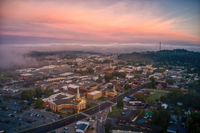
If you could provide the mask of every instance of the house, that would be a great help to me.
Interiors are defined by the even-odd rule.
[[[167,132],[172,133],[176,133],[178,129],[177,128],[177,127],[176,127],[171,126],[167,127]]]
[[[145,132],[152,133],[157,133],[161,131],[162,129],[162,128],[150,125],[145,124],[132,121],[131,121],[129,117],[119,117],[116,122],[119,126],[117,127],[112,126],[110,129],[111,129],[112,133],[139,133],[143,132],[147,133]]]
[[[167,109],[168,105],[169,104],[164,103],[160,106],[163,107],[165,109]]]
[[[186,125],[187,117],[182,117],[181,121],[181,125],[185,127]]]
[[[160,81],[155,81],[154,84],[156,88],[157,90],[158,88],[158,90],[167,88],[167,84],[168,85],[166,82]]]
[[[173,124],[171,123],[176,124],[177,124],[177,117],[178,116],[175,115],[171,116],[171,117],[169,121],[169,123]]]
[[[142,66],[141,69],[142,71],[147,73],[148,72],[153,72],[154,68],[153,70],[153,67],[150,65],[146,66]]]
[[[144,116],[145,120],[146,119],[150,117],[151,118],[153,114],[153,112],[149,111],[147,111]]]
[[[186,109],[184,113],[184,114],[189,115],[191,114],[191,111],[188,109]]]
[[[154,77],[155,79],[159,79],[164,77],[164,74],[155,72],[154,74],[149,77]]]

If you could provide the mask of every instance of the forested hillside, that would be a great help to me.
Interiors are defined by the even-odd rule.
[[[195,52],[189,51],[182,49],[177,49],[173,50],[163,50],[155,52],[153,51],[139,52],[141,53],[135,52],[127,54],[120,54],[118,57],[118,59],[135,63],[136,62],[142,62],[155,64],[164,65],[169,66],[167,65],[179,66],[192,67],[196,67],[200,69],[200,54],[199,52]]]

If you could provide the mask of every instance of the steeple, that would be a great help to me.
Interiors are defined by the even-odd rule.
[[[79,88],[77,88],[76,100],[77,99],[81,98],[80,97]]]
[[[115,85],[113,85],[113,91],[115,91]]]

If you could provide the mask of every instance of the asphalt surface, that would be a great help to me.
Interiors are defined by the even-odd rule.
[[[84,111],[82,112],[87,114],[89,115],[92,115],[99,111],[103,110],[112,105],[112,103],[106,102],[104,103],[99,106],[99,105],[91,109]]]
[[[58,128],[65,126],[65,122],[69,121],[69,124],[76,122],[82,119],[86,118],[86,116],[79,114],[71,117],[69,117],[67,118],[57,122],[39,127],[28,130],[21,132],[19,133],[41,133],[48,132],[52,130],[52,131]],[[145,87],[145,85],[151,84],[151,82],[150,82],[143,84],[137,87],[131,89],[130,91],[123,94],[109,101],[114,102],[116,103],[118,100],[122,100],[125,96],[130,95],[136,92]],[[82,112],[87,114],[89,115],[92,115],[98,112],[99,111],[103,110],[112,105],[113,105],[113,104],[109,102],[106,102],[102,104],[88,110]]]
[[[69,124],[76,122],[82,119],[86,118],[86,116],[79,114],[71,117],[69,117],[67,118],[57,122],[55,122],[51,124],[46,125],[39,127],[28,130],[21,132],[19,133],[43,133],[55,130],[56,129],[62,127],[66,125],[69,125],[64,123],[69,122]]]
[[[120,96],[114,98],[109,101],[111,101],[117,103],[118,100],[123,100],[124,97],[128,95],[130,95],[136,92],[145,87],[145,85],[147,85],[151,84],[151,82],[147,82],[149,83],[146,83],[136,87],[125,93],[120,95]]]

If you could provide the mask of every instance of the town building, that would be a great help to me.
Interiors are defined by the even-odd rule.
[[[77,96],[66,93],[58,93],[50,96],[50,97],[43,99],[42,99],[44,103],[44,107],[46,108],[50,108],[55,112],[57,111],[63,113],[71,113],[75,111],[79,112],[81,110],[86,108],[86,102],[85,97],[81,97],[79,91],[79,89],[77,89],[77,94],[75,95]]]
[[[113,86],[113,89],[107,89],[103,90],[103,95],[105,95],[106,97],[110,97],[108,96],[113,97],[117,95],[117,91],[115,90],[115,86]]]
[[[153,72],[154,68],[150,65],[146,65],[148,66],[142,66],[141,69],[143,72]]]
[[[102,97],[102,92],[100,91],[92,91],[94,92],[87,93],[87,98],[91,100],[94,100],[99,98]]]

